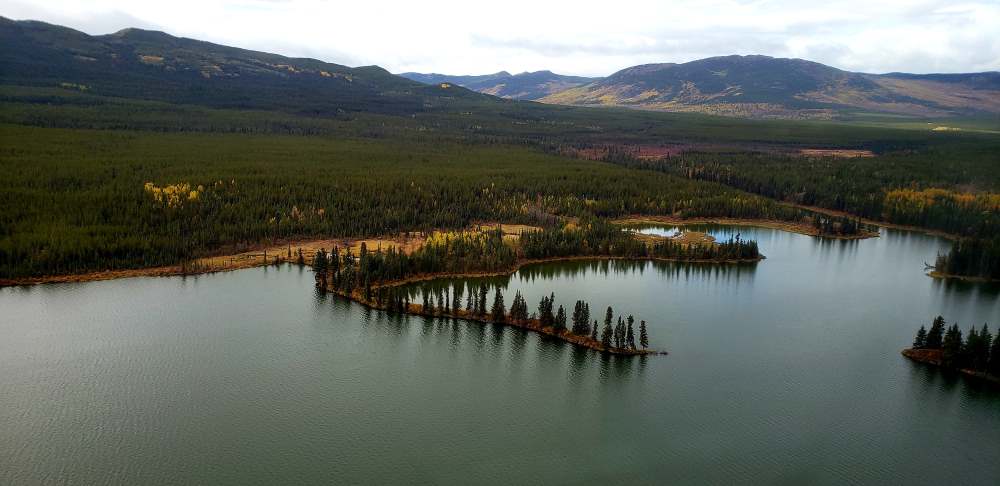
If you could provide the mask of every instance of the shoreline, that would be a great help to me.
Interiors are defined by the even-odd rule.
[[[917,226],[907,225],[859,217],[843,211],[835,210],[814,206],[810,206],[782,201],[778,201],[779,204],[819,213],[829,216],[854,218],[858,218],[864,224],[898,230],[917,232],[932,236],[936,236],[951,240],[956,240],[962,238],[958,235],[939,230],[924,228]]]
[[[394,238],[363,238],[353,237],[292,240],[280,240],[273,244],[258,244],[245,246],[243,250],[235,253],[226,253],[226,249],[234,246],[221,248],[217,254],[199,258],[186,264],[128,269],[111,270],[20,278],[0,278],[0,288],[8,287],[66,283],[80,283],[141,277],[197,276],[258,267],[286,262],[294,263],[297,258],[297,250],[302,249],[307,264],[311,262],[312,257],[319,248],[331,249],[335,246],[344,247],[349,246],[353,247],[365,242],[373,246],[378,242],[388,246],[397,246],[405,250],[411,247],[418,238],[407,232]],[[744,263],[757,260],[732,261],[664,259],[656,259],[663,261],[672,261],[698,263]],[[559,257],[555,259],[540,259],[536,262],[555,261],[559,258],[568,259],[590,258],[603,259],[621,259],[627,257]],[[527,263],[519,263],[518,268]],[[506,272],[493,272],[498,275]],[[291,258],[287,255],[291,249]],[[487,273],[480,276],[492,276]]]
[[[942,352],[938,349],[922,349],[904,348],[901,352],[901,355],[915,362],[936,367],[945,370],[959,372],[968,376],[981,379],[996,385],[1000,385],[1000,377],[995,376],[969,369],[947,368],[943,366],[941,358]]]
[[[704,259],[690,260],[675,258],[649,257],[632,257],[589,255],[582,256],[552,257],[533,259],[518,259],[510,269],[491,271],[469,272],[450,272],[413,275],[404,279],[384,282],[373,288],[384,287],[396,287],[424,281],[453,278],[475,278],[505,276],[511,275],[526,266],[537,264],[573,261],[589,261],[612,260],[635,261],[652,261],[682,263],[711,264],[720,264],[731,265],[757,263],[765,259],[764,255],[754,259],[732,260],[718,260]]]
[[[422,305],[410,303],[407,308],[402,310],[401,314],[422,317],[459,319],[465,321],[506,326],[522,329],[558,339],[573,345],[608,354],[627,356],[644,356],[669,355],[667,351],[651,349],[637,349],[619,348],[611,346],[606,347],[600,341],[592,339],[588,336],[575,335],[568,329],[557,330],[552,326],[543,326],[539,319],[528,319],[524,321],[510,319],[510,314],[505,314],[504,320],[500,322],[492,320],[489,315],[474,315],[462,309],[454,310],[447,312],[424,312]],[[339,291],[322,286],[317,283],[317,287],[327,292],[349,300],[370,309],[391,312],[387,306],[383,306],[365,299],[359,290],[355,289],[350,295]],[[382,288],[388,286],[383,284],[372,289]],[[399,283],[391,286],[403,285]]]
[[[685,226],[707,224],[758,227],[779,230],[809,236],[821,238],[843,240],[858,240],[879,237],[879,232],[863,231],[856,235],[833,235],[821,234],[814,226],[805,223],[779,220],[763,219],[719,218],[710,217],[698,218],[680,218],[672,216],[650,216],[635,215],[613,220],[611,222],[622,225],[659,224],[666,224],[678,226]]]
[[[943,280],[958,280],[973,283],[1000,283],[1000,279],[986,277],[961,275],[938,272],[937,269],[925,274],[933,278]]]
[[[733,264],[756,263],[766,258],[762,255],[755,259],[732,260],[714,260],[708,259],[688,260],[677,258],[604,256],[598,255],[583,255],[581,256],[553,257],[532,259],[520,258],[509,269],[494,271],[470,272],[447,272],[415,275],[402,279],[385,282],[372,286],[372,290],[398,287],[420,282],[444,279],[463,278],[474,278],[511,275],[527,265],[566,261],[611,260],[636,261],[654,261],[711,264]],[[667,355],[667,351],[659,351],[648,349],[631,349],[606,347],[599,341],[572,333],[567,329],[557,330],[550,326],[542,326],[538,319],[529,319],[524,322],[513,320],[508,313],[503,322],[494,321],[485,316],[477,316],[460,309],[447,312],[424,312],[421,305],[410,303],[408,308],[402,310],[402,314],[429,317],[439,317],[510,326],[536,332],[568,342],[575,345],[606,353],[631,356],[640,355]],[[360,289],[355,289],[349,294],[328,287],[324,281],[323,285],[317,284],[322,290],[352,301],[368,308],[389,312],[388,307],[365,299]]]
[[[299,249],[303,250],[304,259],[308,264],[317,250],[321,248],[356,246],[363,242],[377,244],[381,242],[387,245],[398,245],[404,248],[412,244],[413,237],[407,233],[394,240],[383,238],[326,238],[291,240],[279,240],[272,244],[262,244],[247,245],[240,251],[229,253],[235,245],[221,248],[216,254],[198,258],[190,262],[175,265],[89,272],[8,279],[0,277],[0,288],[7,287],[65,283],[80,283],[140,277],[160,277],[205,275],[285,263],[295,263]],[[287,256],[291,250],[291,257]]]

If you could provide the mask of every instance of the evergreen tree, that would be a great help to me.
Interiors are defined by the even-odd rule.
[[[612,343],[612,328],[611,330],[610,320],[606,320],[604,327],[602,331],[601,340],[602,345],[606,348],[610,348]]]
[[[960,365],[963,342],[962,333],[957,324],[953,324],[945,333],[942,343],[942,364],[947,367],[956,367]]]
[[[325,278],[327,273],[328,267],[328,263],[327,254],[324,249],[321,248],[314,256],[313,269],[317,276],[317,278]]]
[[[613,311],[611,306],[609,306],[606,311],[606,313],[604,321],[604,326],[610,328],[611,324],[613,320]]]
[[[492,321],[500,323],[505,322],[506,318],[506,313],[504,301],[500,288],[496,287],[495,296],[491,310],[491,315]]]
[[[520,322],[524,321],[528,318],[527,313],[527,306],[521,293],[517,291],[511,305],[510,315],[512,320],[516,322]]]
[[[929,349],[941,349],[943,344],[943,336],[945,332],[945,322],[943,316],[937,316],[933,321],[930,329],[927,335],[926,343],[925,347]]]
[[[927,343],[927,332],[924,326],[921,326],[918,331],[914,340],[913,345],[913,349],[922,349],[926,347]]]
[[[561,331],[566,329],[567,318],[566,313],[564,307],[560,305],[554,319],[554,327],[557,332]]]
[[[973,325],[967,333],[965,342],[963,343],[957,365],[960,368],[969,368],[975,370],[976,368],[976,358],[977,350],[980,345],[979,333]]]
[[[554,326],[555,316],[553,312],[554,298],[554,293],[549,297],[543,297],[538,306],[538,312],[540,324],[544,327]]]
[[[995,376],[1000,377],[1000,330],[997,336],[993,340],[991,347],[989,366],[989,372]]]
[[[597,320],[594,320],[592,325],[590,338],[594,341],[597,341],[599,325]]]
[[[473,310],[474,302],[478,300],[475,298],[476,289],[470,285],[469,291],[466,302],[466,307],[465,309],[468,314],[471,315],[473,314]]]
[[[421,313],[428,314],[430,311],[429,293],[425,288],[422,292],[422,298]]]
[[[987,325],[985,322],[978,336],[979,341],[978,342],[974,349],[974,368],[978,371],[987,371],[989,366],[990,352],[993,337],[990,332]]]
[[[627,321],[626,344],[631,349],[636,349],[636,343],[635,341],[633,323],[634,325],[634,319],[632,315],[628,315]]]
[[[571,332],[575,334],[580,334],[581,325],[582,305],[581,301],[577,300],[575,304],[573,313],[571,318],[572,322]]]
[[[648,337],[646,325],[646,321],[642,320],[640,323],[640,346],[644,349],[648,349]]]

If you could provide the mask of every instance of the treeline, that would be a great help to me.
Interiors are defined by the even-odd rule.
[[[964,336],[957,323],[947,327],[944,317],[938,316],[933,321],[929,330],[922,325],[918,331],[913,344],[913,349],[923,349],[940,351],[940,360],[942,366],[955,369],[967,369],[1000,377],[1000,334],[996,337],[992,336],[986,323],[978,330],[972,326]]]
[[[374,297],[372,290],[385,283],[394,283],[415,276],[493,272],[512,270],[519,258],[534,259],[582,256],[640,258],[665,258],[681,260],[742,261],[760,259],[757,242],[736,237],[723,243],[682,244],[669,239],[655,239],[649,242],[618,226],[599,219],[589,219],[577,225],[522,232],[517,240],[507,241],[499,228],[476,232],[436,233],[409,254],[393,247],[372,251],[363,242],[356,256],[351,249],[333,248],[329,254],[323,248],[314,256],[313,267],[320,286],[328,286],[346,296],[359,289],[368,301]]]
[[[425,287],[418,290],[420,303],[411,302],[411,289],[397,287],[379,288],[366,303],[393,312],[431,316],[468,318],[495,323],[508,323],[535,329],[548,330],[557,335],[570,337],[569,341],[604,350],[631,352],[649,349],[649,336],[645,320],[639,321],[637,330],[635,318],[631,315],[616,317],[611,306],[605,310],[602,328],[596,318],[592,322],[589,303],[577,299],[571,316],[561,304],[556,308],[554,292],[542,298],[533,311],[520,293],[516,291],[508,312],[501,287],[494,287],[492,299],[486,282],[478,285],[457,282],[450,285],[435,288]]]
[[[635,237],[631,232],[623,231],[621,227],[602,220],[586,220],[580,225],[538,232],[525,232],[520,235],[519,246],[525,257],[532,259],[578,256],[604,256],[638,258],[662,258],[684,260],[751,260],[761,258],[756,241],[750,240],[743,240],[738,237],[719,243],[695,244],[683,244],[670,239],[655,239],[651,243]]]
[[[399,281],[416,275],[453,274],[472,272],[493,272],[512,269],[517,260],[515,247],[506,243],[501,230],[495,229],[473,233],[469,232],[446,234],[436,234],[429,238],[419,247],[408,254],[393,247],[383,250],[370,251],[364,241],[360,246],[359,253],[355,256],[349,247],[342,251],[336,247],[329,253],[322,249],[314,255],[313,267],[319,286],[329,287],[345,295],[351,295],[356,290],[361,290],[368,301],[373,298],[372,289],[384,283]]]
[[[966,238],[954,242],[948,254],[938,254],[935,265],[935,271],[945,275],[963,276],[993,279],[1000,279],[1000,238],[986,239]]]
[[[996,241],[1000,235],[1000,178],[995,168],[995,155],[1000,148],[996,141],[969,137],[935,147],[923,145],[889,145],[876,147],[879,157],[850,159],[826,157],[815,158],[763,152],[685,153],[656,160],[637,159],[630,150],[608,151],[605,160],[628,167],[658,171],[686,178],[715,182],[778,200],[842,211],[859,217],[938,230],[958,235],[967,240],[953,244],[952,255],[939,260],[939,271],[953,275],[997,278]],[[858,222],[825,220],[821,218],[815,225],[824,233],[847,236],[860,229]],[[972,185],[987,190],[973,193],[958,190]]]
[[[846,212],[859,217],[927,228],[970,237],[989,237],[1000,235],[1000,196],[994,192],[965,193],[954,188],[974,185],[1000,191],[1000,180],[994,172],[991,143],[978,144],[959,144],[936,151],[899,153],[864,159],[825,158],[809,158],[770,153],[686,153],[655,161],[638,160],[618,162],[623,165],[660,171],[687,178],[716,182],[774,199]]]

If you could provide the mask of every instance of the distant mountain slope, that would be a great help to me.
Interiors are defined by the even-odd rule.
[[[1000,113],[1000,73],[941,75],[915,75],[903,74],[873,75],[844,71],[811,61],[755,56],[724,56],[704,59],[681,64],[650,64],[627,68],[605,78],[541,98],[543,102],[576,105],[615,105],[671,111],[694,111],[736,116],[798,118],[831,118],[848,111],[881,112],[920,116],[943,116],[980,113]]]
[[[428,84],[453,83],[466,88],[483,93],[513,99],[535,100],[554,93],[592,82],[598,79],[584,77],[560,75],[548,71],[526,72],[514,75],[504,71],[493,74],[474,76],[470,75],[460,76],[446,75],[433,73],[427,74],[408,72],[399,75],[412,80]]]
[[[377,66],[353,68],[312,59],[290,58],[278,55],[230,47],[138,29],[126,29],[110,35],[91,36],[69,28],[33,21],[14,21],[0,16],[0,84],[39,86],[60,86],[88,91],[94,94],[236,108],[271,109],[320,114],[354,111],[404,113],[422,110],[463,98],[479,103],[501,101],[458,87],[429,86],[396,76]]]

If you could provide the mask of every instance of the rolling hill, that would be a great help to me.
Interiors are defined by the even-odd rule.
[[[845,71],[811,61],[760,56],[727,56],[710,58],[679,64],[650,64],[631,67],[590,83],[546,96],[540,100],[547,103],[574,105],[608,105],[670,111],[690,111],[735,116],[767,118],[835,118],[846,113],[871,112],[927,117],[1000,113],[1000,73],[915,75],[900,73],[877,75]]]
[[[596,81],[596,78],[560,75],[547,71],[527,72],[513,75],[505,71],[486,75],[470,75],[456,76],[432,73],[428,74],[410,72],[399,74],[403,77],[426,84],[453,83],[466,88],[483,93],[506,98],[525,100],[536,100],[564,90]]]
[[[805,60],[750,56],[715,57],[681,64],[647,64],[624,69],[604,79],[564,76],[545,71],[512,75],[506,72],[482,76],[457,76],[411,73],[395,76],[379,66],[350,67],[306,58],[295,58],[226,46],[140,29],[126,29],[112,34],[93,36],[65,27],[34,21],[14,21],[0,16],[0,85],[72,90],[99,96],[139,99],[217,108],[270,110],[312,116],[331,116],[347,112],[399,115],[445,110],[451,113],[529,111],[533,117],[556,117],[566,109],[525,102],[519,106],[507,99],[538,100],[552,105],[617,106],[663,111],[692,112],[752,118],[806,118],[829,119],[865,113],[892,114],[920,118],[987,115],[995,119],[1000,112],[1000,73],[914,75],[900,72],[880,75],[849,72]]]
[[[456,104],[457,100],[479,104],[503,101],[455,86],[430,86],[396,76],[377,66],[351,67],[311,59],[295,58],[219,45],[142,29],[126,29],[112,34],[93,36],[65,27],[34,21],[16,21],[0,16],[0,84],[74,89],[97,95],[133,98],[225,108],[276,110],[319,115],[356,111],[402,114]]]

